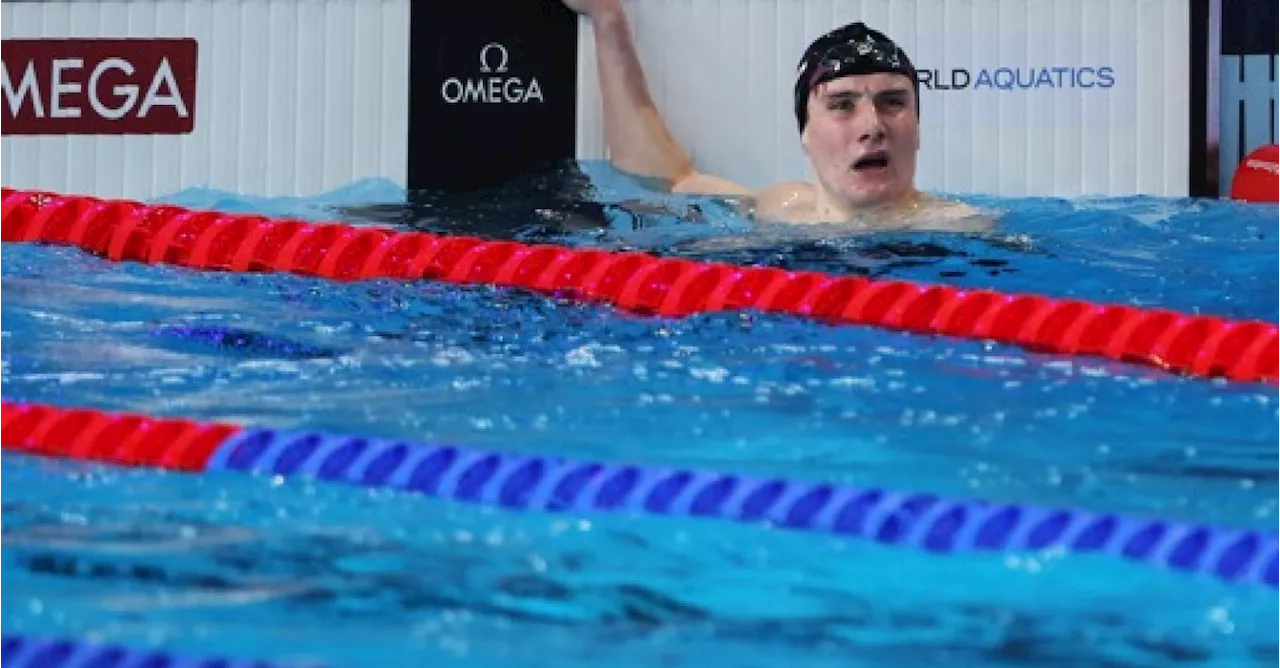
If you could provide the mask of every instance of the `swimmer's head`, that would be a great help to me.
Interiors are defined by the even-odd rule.
[[[819,203],[822,210],[839,215],[850,215],[855,211],[907,203],[917,194],[914,183],[919,140],[919,88],[914,68],[905,53],[884,35],[855,22],[819,37],[806,51],[800,65],[795,86],[795,108],[802,144],[820,186]]]
[[[901,48],[884,34],[868,27],[860,21],[830,31],[814,40],[805,51],[799,63],[794,89],[795,112],[799,129],[803,132],[808,120],[807,105],[810,94],[816,86],[844,76],[882,73],[903,75],[908,78],[915,94],[917,117],[919,113],[918,98],[919,84],[914,67],[907,55]]]

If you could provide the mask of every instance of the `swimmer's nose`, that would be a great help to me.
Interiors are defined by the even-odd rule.
[[[865,105],[856,115],[854,121],[858,130],[858,138],[860,143],[874,143],[884,139],[886,135],[886,130],[879,112],[871,105]]]
[[[872,143],[884,139],[886,135],[883,126],[877,123],[874,127],[869,128],[862,133],[859,138],[863,143]]]

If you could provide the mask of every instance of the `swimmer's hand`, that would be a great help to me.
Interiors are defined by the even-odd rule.
[[[568,8],[578,13],[594,18],[606,15],[615,12],[621,12],[621,6],[619,0],[558,0]]]

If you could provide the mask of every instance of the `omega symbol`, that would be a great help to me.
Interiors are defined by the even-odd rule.
[[[485,44],[479,52],[479,77],[449,77],[442,81],[440,90],[442,99],[447,104],[481,103],[488,104],[523,104],[535,101],[541,103],[545,101],[539,80],[536,76],[527,79],[507,74],[510,56],[508,48],[503,44],[495,41]]]
[[[506,47],[496,42],[492,42],[485,45],[480,52],[480,73],[506,73],[509,56]],[[491,68],[490,61],[490,53],[496,49],[498,60],[496,68]]]

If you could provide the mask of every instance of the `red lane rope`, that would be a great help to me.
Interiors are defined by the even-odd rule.
[[[789,313],[833,323],[857,324],[1013,344],[1040,352],[1096,356],[1154,366],[1173,372],[1243,381],[1277,383],[1277,325],[1259,321],[1236,321],[1162,310],[932,285],[690,261],[638,253],[583,250],[330,223],[314,223],[50,193],[3,189],[2,237],[4,241],[71,245],[113,260],[174,264],[197,269],[244,272],[286,272],[343,280],[383,278],[493,284],[606,302],[633,312],[676,317],[704,311],[747,309]]]
[[[217,423],[204,423],[181,419],[165,419],[130,413],[106,413],[89,409],[71,409],[35,404],[18,404],[5,400],[2,404],[2,425],[5,449],[55,457],[96,461],[129,466],[146,466],[185,471],[203,471],[216,448],[241,430],[240,426]]]

